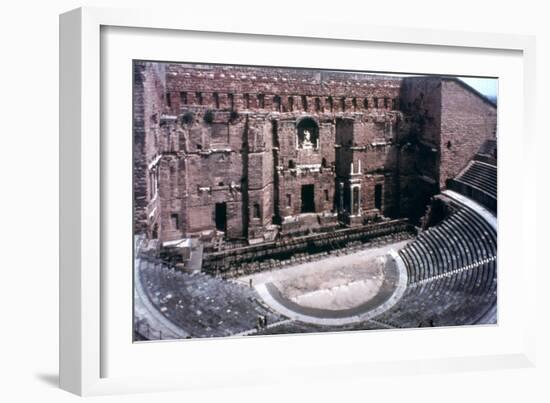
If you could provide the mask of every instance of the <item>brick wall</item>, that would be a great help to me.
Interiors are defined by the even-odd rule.
[[[134,163],[133,169],[134,185],[134,225],[136,233],[148,232],[148,236],[152,236],[152,230],[156,226],[160,229],[158,198],[155,197],[157,187],[151,181],[159,161],[157,158],[160,153],[159,145],[161,113],[163,106],[163,95],[165,91],[164,82],[164,66],[156,63],[136,62],[134,66],[133,101],[134,141],[133,145]]]
[[[273,224],[285,223],[285,231],[304,231],[314,225],[334,224],[325,218],[338,213],[338,219],[349,224],[357,224],[381,214],[388,216],[421,216],[430,197],[449,175],[454,175],[477,150],[476,145],[492,134],[496,120],[496,109],[472,90],[453,81],[427,77],[404,78],[351,73],[294,69],[145,63],[135,64],[134,96],[135,224],[136,232],[147,232],[151,237],[154,224],[162,241],[220,229],[224,225],[227,238],[258,239],[273,231]],[[301,214],[305,200],[301,200],[303,186],[313,186],[314,214],[320,214],[317,222]],[[351,211],[352,187],[360,185],[360,213]],[[158,197],[150,192],[152,171],[158,173]],[[381,192],[380,209],[375,204],[375,190],[378,186]],[[225,224],[220,223],[221,211],[225,212]]]
[[[439,180],[440,186],[444,187],[447,180],[452,178],[460,172],[472,158],[485,141],[496,137],[497,114],[495,106],[483,97],[471,90],[466,88],[465,85],[455,80],[442,80],[442,87],[441,150],[440,175]]]

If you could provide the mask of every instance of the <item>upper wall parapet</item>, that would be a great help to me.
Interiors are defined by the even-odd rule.
[[[347,111],[370,108],[396,109],[399,105],[397,100],[402,79],[398,77],[394,77],[360,73],[346,73],[335,71],[320,71],[300,69],[204,65],[190,65],[168,64],[166,70],[167,105],[172,108],[184,105],[200,106],[205,105],[222,108],[237,109],[265,109],[288,112],[297,109],[308,111]]]

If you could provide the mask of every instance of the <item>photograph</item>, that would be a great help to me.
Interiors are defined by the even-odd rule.
[[[497,324],[497,120],[498,78],[395,72],[336,70],[277,66],[256,66],[146,60],[133,60],[132,67],[132,191],[133,247],[133,342],[184,339],[255,336],[352,331],[389,330]]]

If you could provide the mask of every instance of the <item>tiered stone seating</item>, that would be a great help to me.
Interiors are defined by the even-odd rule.
[[[438,225],[420,233],[414,242],[408,244],[400,253],[407,266],[409,278],[409,283],[413,283],[478,262],[496,255],[496,231],[481,217],[470,209],[463,207]]]
[[[139,266],[139,277],[149,298],[158,311],[193,337],[228,336],[238,334],[280,334],[436,326],[451,326],[481,323],[496,323],[497,275],[496,261],[497,247],[496,229],[472,208],[455,201],[454,212],[438,224],[422,232],[399,252],[408,273],[407,287],[401,299],[387,311],[369,320],[341,326],[321,326],[288,319],[273,312],[260,302],[260,298],[252,288],[202,273],[190,274],[176,271],[154,259]],[[289,265],[322,258],[333,253],[346,253],[362,247],[362,241],[347,242],[347,247],[312,255],[305,252],[291,254]],[[285,266],[286,261],[266,260],[259,262],[246,262],[251,265],[270,265]],[[260,316],[267,316],[269,326],[254,332]],[[282,249],[293,246],[282,243],[277,246]],[[395,235],[388,235],[388,240],[395,240]],[[384,236],[378,239],[383,244]]]
[[[456,179],[456,180],[473,186],[485,192],[494,198],[496,198],[497,190],[497,170],[496,166],[478,161],[472,161],[466,170],[461,173]]]
[[[496,254],[497,250],[496,231],[479,215],[467,207],[463,207],[439,224],[421,233],[414,241],[398,252],[406,265],[408,276],[408,286],[402,299],[393,307],[375,319],[396,327],[445,326],[477,323],[496,304]]]
[[[468,165],[457,177],[448,182],[448,188],[464,195],[478,202],[492,211],[496,212],[497,208],[497,168],[495,159],[495,164],[477,160],[473,160]],[[479,159],[486,156],[478,154]]]
[[[255,328],[259,316],[267,315],[268,323],[272,323],[281,320],[280,316],[273,313],[258,302],[259,298],[255,291],[245,286],[215,278],[202,273],[189,274],[176,271],[163,264],[151,261],[140,265],[140,279],[147,294],[155,307],[166,317],[194,337],[230,336]]]

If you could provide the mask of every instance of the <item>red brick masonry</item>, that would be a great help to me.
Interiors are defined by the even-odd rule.
[[[409,217],[414,221],[423,215],[430,198],[445,187],[446,180],[458,175],[486,139],[495,139],[497,115],[496,105],[457,79],[441,77],[397,77],[348,72],[262,67],[246,67],[145,62],[134,62],[134,231],[164,241],[217,230],[224,231],[227,239],[257,242],[272,239],[276,236],[333,227],[341,223],[359,225],[382,217]]]

